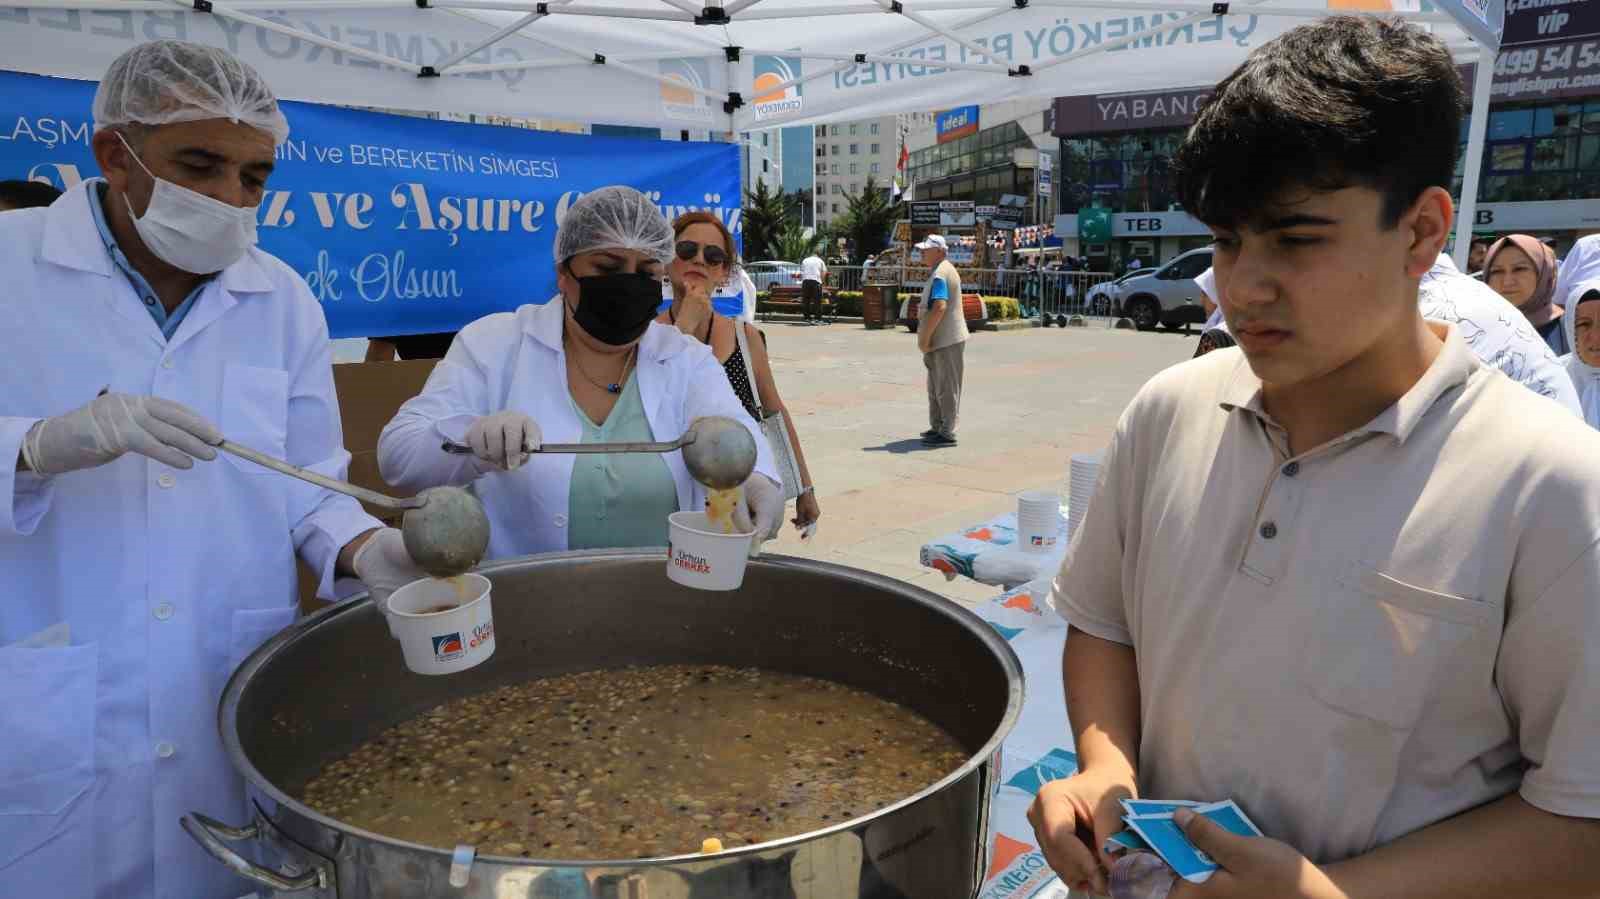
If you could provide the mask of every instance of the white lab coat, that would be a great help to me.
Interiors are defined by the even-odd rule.
[[[484,505],[491,524],[489,560],[568,549],[569,490],[574,463],[572,454],[533,454],[525,465],[513,472],[492,471],[469,456],[448,455],[440,449],[445,439],[461,443],[473,419],[504,410],[522,411],[539,424],[545,443],[580,443],[583,429],[573,408],[562,341],[564,306],[560,299],[541,305],[524,305],[515,312],[495,314],[468,325],[457,336],[447,356],[434,369],[420,395],[407,402],[383,431],[378,447],[379,468],[386,482],[409,492],[433,486],[469,484]],[[745,411],[709,348],[667,325],[652,323],[639,345],[635,373],[647,421],[656,441],[675,440],[694,419],[714,414],[738,420],[749,429],[759,446],[756,471],[778,481],[770,450],[759,428]],[[679,510],[703,509],[704,489],[690,477],[679,450],[663,456],[677,488]]]
[[[245,820],[244,787],[222,753],[215,712],[227,676],[242,658],[296,616],[295,550],[319,573],[328,594],[337,552],[350,539],[376,524],[354,501],[227,456],[180,471],[134,454],[93,469],[46,478],[14,471],[23,436],[35,421],[80,407],[103,389],[168,398],[193,408],[234,440],[336,477],[347,469],[324,317],[301,278],[275,258],[255,250],[210,281],[169,344],[103,246],[88,204],[89,181],[47,208],[0,214],[0,258],[7,326],[0,331],[0,561],[0,836],[0,896],[110,899],[187,899],[238,896],[249,888],[201,850],[179,827],[179,816],[196,809],[231,822]],[[9,645],[61,621],[71,626],[70,647],[24,650]]]

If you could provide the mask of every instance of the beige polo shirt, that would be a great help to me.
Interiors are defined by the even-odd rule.
[[[1445,346],[1422,380],[1371,424],[1293,459],[1284,432],[1262,410],[1261,385],[1237,348],[1217,351],[1159,374],[1133,400],[1116,429],[1092,500],[1056,583],[1056,606],[1076,629],[1135,647],[1141,692],[1140,791],[1153,799],[1238,800],[1268,836],[1284,840],[1319,864],[1349,857],[1516,790],[1534,806],[1565,816],[1600,816],[1600,433],[1478,361],[1452,325]]]

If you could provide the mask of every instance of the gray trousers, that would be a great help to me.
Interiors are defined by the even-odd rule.
[[[950,346],[930,351],[924,355],[927,377],[930,429],[943,436],[954,438],[957,426],[964,371],[964,341]]]

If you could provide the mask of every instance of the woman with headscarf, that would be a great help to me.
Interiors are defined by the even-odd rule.
[[[715,415],[737,420],[754,435],[759,450],[756,470],[745,483],[736,521],[757,532],[753,549],[778,531],[785,508],[769,447],[710,351],[675,328],[654,323],[664,271],[673,254],[673,231],[651,200],[632,188],[613,185],[587,193],[569,207],[554,238],[558,293],[552,302],[488,316],[463,328],[420,394],[405,404],[379,437],[378,462],[384,480],[404,490],[467,484],[483,503],[492,525],[488,559],[564,550],[667,545],[667,515],[705,507],[705,489],[691,479],[679,450],[668,454],[529,454],[546,439],[556,443],[675,441],[696,418]],[[440,448],[446,440],[470,446],[473,455],[451,455]]]
[[[1518,308],[1555,353],[1559,356],[1571,351],[1566,331],[1561,324],[1562,310],[1555,302],[1557,263],[1553,251],[1537,239],[1527,235],[1516,234],[1501,239],[1490,248],[1485,265],[1485,283]]]
[[[1600,279],[1600,234],[1592,234],[1579,239],[1565,257],[1558,273],[1555,298],[1556,302],[1565,304],[1575,286],[1594,279]]]
[[[1577,388],[1585,420],[1592,427],[1600,429],[1600,274],[1592,279],[1580,282],[1569,291],[1566,298],[1564,319],[1568,339],[1574,350],[1562,359]]]
[[[1202,328],[1202,333],[1193,358],[1202,356],[1214,350],[1237,345],[1227,327],[1220,304],[1220,297],[1213,268],[1209,268],[1194,279],[1202,293],[1202,303],[1208,317]]]

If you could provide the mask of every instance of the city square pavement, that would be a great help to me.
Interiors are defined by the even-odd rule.
[[[1032,488],[1064,491],[1071,454],[1102,449],[1126,404],[1150,375],[1192,356],[1197,339],[1180,333],[1115,331],[1098,322],[1086,328],[974,333],[968,343],[957,447],[934,449],[922,447],[919,434],[928,427],[925,370],[913,336],[904,329],[868,331],[859,325],[804,326],[796,323],[763,322],[775,376],[802,442],[823,513],[816,537],[803,543],[790,524],[767,551],[835,562],[898,578],[969,605],[997,594],[1000,589],[960,579],[948,583],[942,574],[919,566],[918,555],[923,543],[1015,508],[1015,494]]]

